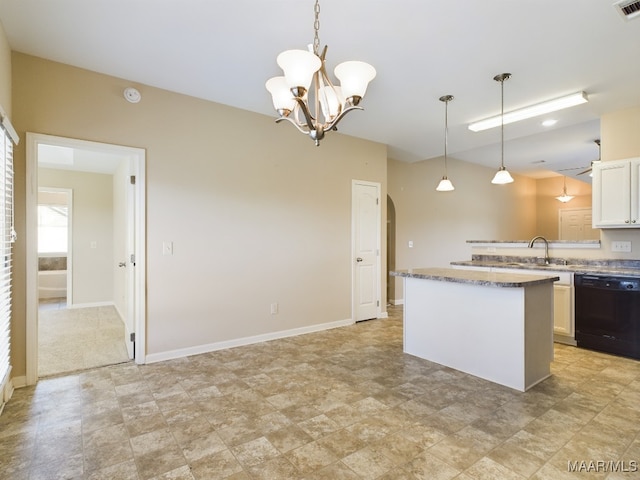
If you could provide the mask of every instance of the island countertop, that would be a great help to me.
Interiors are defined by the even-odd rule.
[[[425,279],[449,282],[499,287],[506,288],[520,288],[539,284],[552,283],[559,280],[558,276],[550,275],[546,276],[498,272],[491,272],[446,268],[441,268],[433,267],[431,268],[423,268],[404,270],[391,271],[390,275],[399,277]]]

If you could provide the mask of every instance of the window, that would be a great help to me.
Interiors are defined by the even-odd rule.
[[[38,206],[38,254],[55,253],[68,253],[68,207],[64,205],[46,205],[42,204]]]
[[[15,133],[6,117],[2,114],[2,128],[0,128],[0,411],[11,394],[10,371],[11,373],[10,354],[11,293],[12,244],[15,240],[15,233],[13,229],[13,143],[8,131]]]

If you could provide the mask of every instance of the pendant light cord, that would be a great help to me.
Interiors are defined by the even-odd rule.
[[[501,81],[501,169],[504,169],[504,82],[505,78],[503,78],[499,81]]]
[[[448,103],[450,99],[451,98],[447,98],[445,101],[445,131],[444,152],[445,176],[448,176],[447,163],[447,156],[448,134]]]

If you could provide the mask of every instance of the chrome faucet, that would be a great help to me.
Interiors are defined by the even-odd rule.
[[[541,236],[534,236],[536,237],[532,238],[528,245],[528,248],[533,248],[533,246],[536,240],[543,240],[545,243],[545,254],[544,261],[546,265],[550,265],[549,249],[548,251],[549,246],[548,241],[545,237]]]

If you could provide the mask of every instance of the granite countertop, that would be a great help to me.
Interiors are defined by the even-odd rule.
[[[389,273],[393,276],[433,280],[449,282],[470,284],[509,288],[517,288],[558,281],[559,277],[552,274],[548,276],[499,272],[488,272],[473,270],[469,270],[446,268],[418,268],[420,269],[403,270],[393,271]]]
[[[461,266],[478,267],[505,268],[557,272],[580,273],[605,274],[635,276],[640,276],[640,268],[637,268],[634,261],[623,263],[604,260],[584,261],[570,261],[559,263],[553,263],[554,258],[550,265],[539,264],[534,262],[528,261],[531,258],[526,259],[506,257],[501,257],[491,258],[487,256],[489,258],[476,258],[466,261],[457,261],[451,262],[451,265]]]

